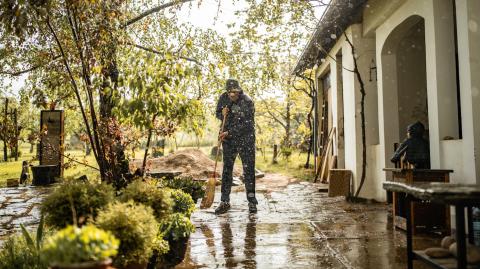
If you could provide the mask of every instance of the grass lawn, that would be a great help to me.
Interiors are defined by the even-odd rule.
[[[23,160],[30,161],[35,153],[29,153],[29,145],[23,145],[19,148],[22,154],[18,161],[0,162],[0,187],[6,187],[6,180],[10,178],[19,178],[21,173],[22,165]],[[99,175],[97,170],[78,164],[76,164],[71,167],[64,170],[64,178],[78,177],[85,174],[90,179],[96,179]],[[84,152],[80,150],[71,150],[66,152],[66,155],[72,157],[81,162],[85,162],[92,166],[97,167],[95,159],[93,155],[89,156],[85,156]],[[34,165],[38,165],[38,161],[36,161],[31,163]],[[65,159],[65,163],[69,160]],[[31,181],[31,174],[30,179]]]
[[[307,157],[306,153],[301,153],[295,150],[287,161],[284,157],[278,157],[278,164],[272,164],[273,149],[269,149],[263,157],[261,152],[257,151],[256,162],[256,167],[264,172],[274,173],[278,173],[305,180],[312,180],[314,176],[313,169],[305,169],[304,166]],[[6,180],[10,178],[19,178],[21,171],[21,165],[23,160],[32,160],[33,154],[29,152],[29,144],[25,144],[19,149],[23,153],[19,160],[20,161],[0,162],[0,187],[6,187]],[[99,174],[97,170],[79,164],[75,164],[71,167],[64,170],[64,178],[75,178],[85,174],[90,180],[94,180],[98,179]],[[68,150],[65,155],[75,158],[78,161],[86,163],[92,166],[97,167],[95,159],[93,155],[85,156],[84,152],[80,150]],[[199,149],[207,155],[209,155],[211,148],[203,146]],[[143,158],[144,150],[138,150],[135,155],[137,159]],[[173,151],[169,148],[166,149],[167,154]],[[190,147],[181,147],[179,150],[185,149]],[[240,159],[238,157],[236,162],[240,163]],[[37,165],[38,161],[31,164]],[[68,162],[66,158],[64,162]]]
[[[306,162],[307,158],[307,154],[298,151],[294,151],[287,161],[284,157],[277,157],[278,164],[272,164],[273,150],[267,151],[264,157],[261,153],[257,151],[256,162],[256,167],[264,172],[277,173],[286,175],[305,180],[313,180],[314,176],[313,168],[311,169],[305,169],[304,166]],[[313,165],[313,161],[311,157],[310,165]]]

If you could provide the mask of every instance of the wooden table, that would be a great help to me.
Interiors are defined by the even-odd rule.
[[[472,212],[471,208],[480,206],[480,185],[473,185],[446,183],[417,183],[383,182],[383,189],[397,193],[402,193],[406,194],[406,200],[409,205],[414,200],[427,201],[448,205],[455,207],[456,238],[457,242],[457,258],[456,263],[454,258],[437,259],[428,257],[423,251],[413,251],[412,246],[412,232],[410,210],[410,206],[406,206],[407,212],[407,253],[408,269],[413,269],[413,260],[417,259],[435,268],[456,268],[460,269],[471,268],[478,268],[478,266],[467,266],[466,255],[465,211],[467,207],[468,238],[469,242],[473,244],[473,229],[471,220]]]
[[[448,208],[442,205],[427,203],[414,203],[411,205],[410,212],[412,215],[413,234],[417,234],[417,227],[422,227],[427,230],[435,227],[445,231],[450,231],[450,216]],[[453,172],[453,170],[440,169],[416,169],[394,168],[383,168],[384,171],[393,173],[390,181],[404,183],[427,182],[438,182],[449,183],[449,174]],[[406,217],[404,195],[393,193],[392,198],[392,211],[394,226],[404,230],[406,230]]]

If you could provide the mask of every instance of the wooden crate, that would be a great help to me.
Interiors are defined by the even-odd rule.
[[[352,174],[353,173],[349,170],[341,169],[331,169],[329,173],[329,178],[328,182],[329,182],[328,196],[330,197],[341,196],[349,196],[350,192],[350,185]]]

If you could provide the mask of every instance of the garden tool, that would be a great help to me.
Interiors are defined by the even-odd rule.
[[[205,194],[202,200],[200,207],[201,209],[210,208],[213,203],[214,199],[216,183],[216,172],[219,155],[222,140],[218,139],[217,149],[216,153],[214,169],[212,177],[210,177],[207,181]],[[222,123],[220,133],[223,133],[226,120],[227,116],[227,113],[225,113]]]

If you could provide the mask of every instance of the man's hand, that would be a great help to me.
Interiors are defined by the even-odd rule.
[[[222,114],[224,117],[228,114],[229,110],[228,107],[225,106],[222,110]]]
[[[220,133],[219,135],[219,139],[220,141],[224,141],[227,137],[228,135],[228,131],[226,132]]]

